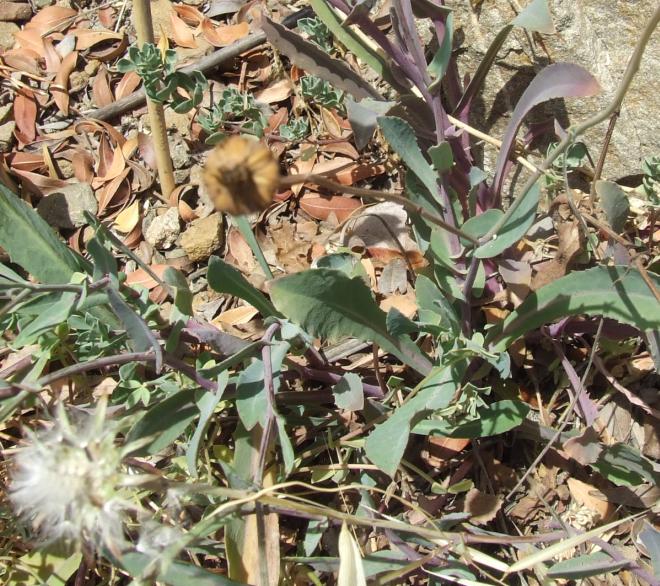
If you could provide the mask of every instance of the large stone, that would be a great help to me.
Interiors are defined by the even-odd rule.
[[[515,28],[498,54],[498,58],[488,75],[483,90],[473,104],[470,124],[500,139],[518,99],[536,73],[546,64],[554,62],[572,62],[585,67],[598,79],[604,91],[595,98],[556,100],[534,110],[526,122],[546,120],[553,115],[563,127],[583,121],[605,107],[614,95],[641,31],[656,8],[656,3],[645,0],[579,0],[548,0],[557,34],[543,35],[528,35],[523,29]],[[603,172],[604,178],[615,179],[640,173],[642,159],[660,153],[660,77],[657,73],[657,65],[660,61],[660,36],[656,32],[648,46],[639,70],[624,100],[620,117],[616,125]],[[516,16],[510,3],[497,0],[482,0],[474,10],[463,0],[448,0],[447,5],[455,10],[456,38],[462,39],[459,66],[461,74],[472,74],[498,31]],[[608,124],[603,123],[586,133],[584,139],[594,160],[598,158]],[[484,165],[492,170],[497,153],[493,148],[485,147]]]
[[[5,153],[10,152],[13,144],[14,138],[14,132],[16,125],[14,121],[10,121],[0,125],[0,153]]]
[[[75,183],[61,188],[57,191],[45,196],[39,203],[36,211],[52,226],[59,228],[71,229],[83,226],[86,222],[83,211],[87,211],[95,215],[98,210],[98,203],[90,185],[86,183]]]
[[[224,239],[224,227],[221,213],[217,212],[207,217],[193,221],[181,237],[181,245],[191,261],[196,262],[206,260],[215,251],[222,246]]]
[[[21,21],[27,20],[32,17],[32,9],[29,3],[12,2],[4,0],[0,0],[0,21],[6,22]]]
[[[4,51],[9,50],[14,46],[15,41],[14,34],[21,29],[15,23],[11,22],[0,22],[0,51]]]
[[[147,242],[157,249],[167,249],[173,246],[180,234],[180,226],[178,209],[175,207],[171,207],[163,214],[155,217],[146,228],[144,234]]]

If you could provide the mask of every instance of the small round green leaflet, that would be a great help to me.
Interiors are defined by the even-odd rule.
[[[508,216],[500,212],[500,216],[504,215],[506,219],[496,235],[490,240],[478,247],[475,252],[476,258],[491,258],[500,254],[520,240],[527,232],[534,222],[539,201],[540,191],[540,186],[538,182],[522,197],[524,198],[520,205]],[[485,214],[475,217],[476,220]],[[488,231],[484,231],[480,236],[482,236]],[[488,210],[491,211],[500,211],[498,210]]]

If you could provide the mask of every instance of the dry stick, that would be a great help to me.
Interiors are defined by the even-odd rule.
[[[264,33],[260,32],[246,37],[218,50],[194,63],[182,67],[179,71],[188,74],[197,71],[204,73],[210,71],[250,50],[255,48],[267,41]],[[144,104],[147,98],[143,88],[107,106],[88,112],[85,117],[100,120],[109,120],[126,112],[134,109]],[[310,8],[305,8],[285,18],[282,23],[285,26],[291,28],[295,26],[300,18],[310,15],[312,12]]]
[[[287,187],[293,185],[301,183],[313,183],[325,188],[335,191],[366,198],[387,201],[399,204],[409,211],[419,215],[423,218],[441,227],[451,233],[470,242],[475,245],[480,241],[461,230],[447,223],[437,215],[431,212],[426,211],[424,208],[401,195],[394,193],[343,185],[329,179],[322,175],[310,173],[308,174],[301,174],[291,175],[284,177],[280,180],[280,184]]]
[[[170,153],[163,105],[147,99],[147,104],[152,136],[153,136],[156,160],[159,179],[162,195],[167,199],[175,188],[173,166]],[[135,0],[133,4],[133,17],[139,48],[147,44],[154,44],[154,38],[150,4],[150,0]]]
[[[616,122],[620,115],[620,109],[617,109],[612,115],[610,119],[599,158],[595,169],[590,188],[590,203],[593,210],[595,198],[595,187],[596,181],[600,179],[609,147]]]

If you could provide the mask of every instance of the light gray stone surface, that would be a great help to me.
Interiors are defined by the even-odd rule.
[[[483,91],[475,103],[470,123],[500,139],[517,100],[533,77],[544,65],[554,62],[573,62],[586,68],[598,79],[603,89],[602,93],[596,98],[558,100],[534,110],[530,116],[533,121],[545,120],[552,112],[563,126],[582,121],[602,109],[614,95],[640,33],[656,7],[654,0],[548,0],[556,32],[550,35],[528,34],[522,29],[516,27],[502,49],[488,77]],[[647,49],[640,68],[626,97],[615,129],[603,174],[605,178],[614,179],[639,173],[644,157],[660,154],[660,76],[657,71],[660,60],[660,33],[656,30]],[[455,38],[462,39],[459,66],[461,74],[472,73],[500,28],[517,16],[512,7],[517,3],[498,0],[484,0],[474,9],[466,0],[448,0],[447,5],[453,8],[458,29]],[[608,124],[604,123],[587,133],[585,140],[593,157],[598,158]],[[494,149],[486,148],[484,153],[485,165],[491,170],[497,153]],[[520,0],[519,5],[524,6],[529,2]]]
[[[37,212],[53,227],[71,229],[83,226],[86,222],[83,212],[87,211],[95,215],[98,210],[98,203],[90,185],[86,183],[76,183],[65,186],[46,196],[38,203]]]

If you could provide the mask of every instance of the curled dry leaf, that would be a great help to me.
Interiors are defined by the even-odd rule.
[[[249,305],[242,305],[223,312],[211,321],[214,325],[228,325],[233,326],[246,324],[252,320],[259,312],[257,309]]]
[[[33,93],[25,89],[16,93],[13,109],[16,126],[15,134],[20,144],[22,145],[30,143],[34,141],[36,136],[37,103]]]
[[[172,5],[172,8],[177,15],[187,24],[194,27],[198,27],[205,19],[204,15],[195,7],[182,4]]]
[[[339,222],[343,222],[351,216],[362,204],[359,199],[341,196],[323,196],[319,194],[306,194],[300,200],[300,207],[309,215],[315,219],[323,221],[327,220],[330,214],[334,214]]]
[[[94,103],[99,107],[109,106],[113,102],[113,97],[110,85],[110,79],[107,70],[104,66],[101,66],[94,79],[92,87],[92,95]]]
[[[262,90],[257,93],[255,97],[258,101],[270,104],[283,101],[289,98],[293,91],[293,86],[291,82],[287,77],[270,84]],[[277,112],[279,114],[281,110]]]
[[[122,174],[105,184],[98,192],[97,196],[99,203],[98,214],[100,217],[107,208],[115,208],[123,205],[129,198],[131,190],[127,177],[129,171],[127,168]]]
[[[62,61],[60,68],[55,78],[54,82],[49,89],[58,108],[63,115],[68,115],[70,98],[69,91],[69,78],[71,74],[75,69],[78,57],[78,53],[75,50],[66,56]]]
[[[136,227],[140,219],[140,209],[139,202],[137,200],[117,215],[114,222],[114,226],[117,231],[124,233],[129,233]]]
[[[117,41],[121,43],[124,39],[125,35],[111,30],[87,29],[76,29],[68,32],[76,37],[76,51],[83,51],[89,49],[97,44],[109,41]]]
[[[58,29],[62,26],[67,24],[71,24],[78,14],[76,10],[62,6],[55,5],[51,6],[47,6],[38,12],[25,26],[25,30],[33,30],[37,31],[39,35],[44,36]]]
[[[223,47],[229,45],[238,40],[243,38],[249,34],[249,26],[247,22],[243,22],[235,25],[226,25],[214,26],[211,20],[205,19],[202,23],[202,32],[207,41],[212,45],[216,47]]]
[[[242,136],[234,135],[219,143],[209,155],[204,166],[203,181],[216,210],[235,215],[262,211],[271,204],[279,184],[279,164],[266,145]]]
[[[150,290],[156,287],[159,283],[142,268],[138,268],[134,272],[128,273],[125,281],[128,286],[140,286]],[[166,264],[153,264],[148,267],[162,280],[164,275],[165,270],[170,266]]]
[[[568,478],[567,483],[572,497],[577,503],[577,504],[590,510],[597,514],[601,520],[607,520],[613,513],[615,509],[614,505],[600,497],[604,496],[596,488],[575,478]]]
[[[129,95],[138,88],[141,82],[141,79],[135,71],[126,72],[115,88],[115,99],[119,100]]]
[[[14,33],[14,39],[23,50],[28,50],[31,57],[35,56],[38,58],[45,58],[45,48],[42,36],[41,35],[38,30],[23,29]]]
[[[172,39],[177,45],[181,47],[194,49],[198,47],[192,31],[184,21],[173,11],[170,16],[172,31]]]

